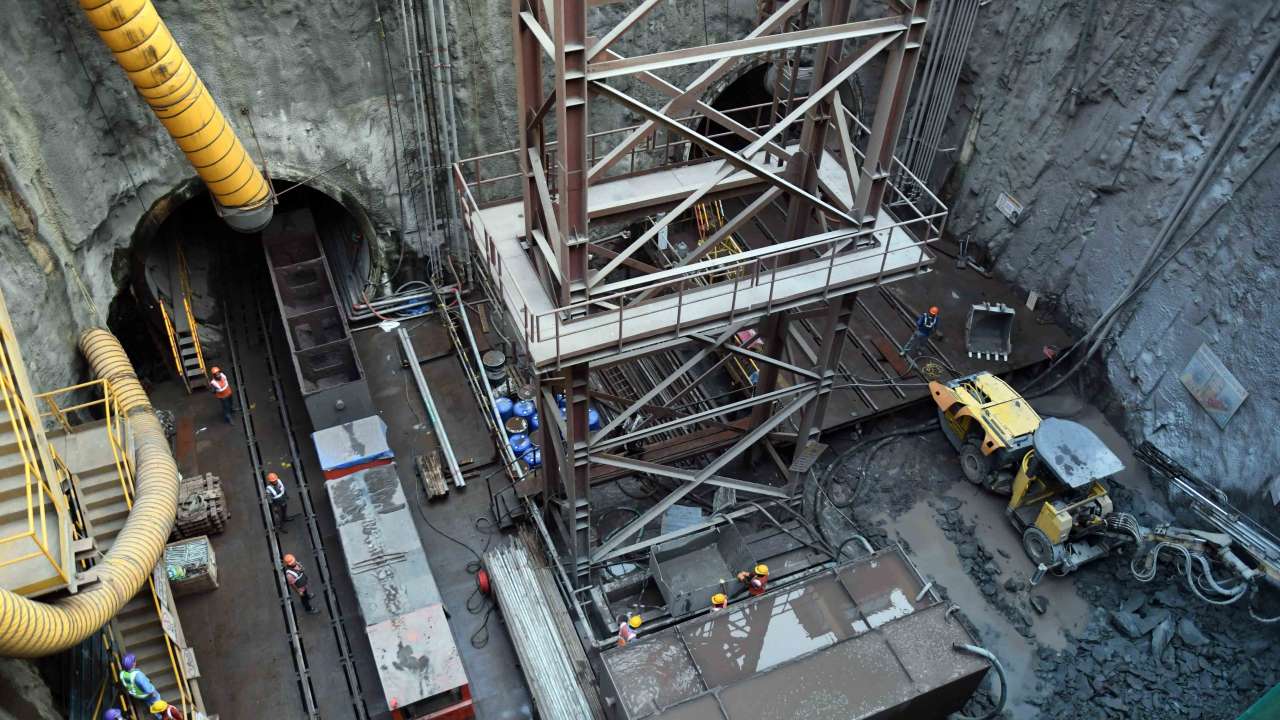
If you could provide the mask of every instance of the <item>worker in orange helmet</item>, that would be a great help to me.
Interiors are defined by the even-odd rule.
[[[738,573],[738,578],[747,588],[750,595],[755,596],[761,595],[765,592],[767,585],[769,570],[766,564],[761,563],[756,565],[752,572],[743,571]]]
[[[319,612],[312,604],[312,596],[309,590],[309,582],[305,570],[292,554],[287,554],[282,557],[286,581],[289,585],[298,595],[305,611],[310,614],[315,614]]]
[[[282,533],[288,533],[282,526],[289,518],[287,511],[287,499],[285,485],[276,473],[270,471],[265,477],[265,488],[274,526]]]
[[[209,385],[215,396],[220,402],[224,420],[230,425],[234,409],[234,404],[230,382],[224,372],[219,367],[215,366],[210,369],[210,376]]]
[[[728,604],[728,597],[726,593],[722,592],[717,592],[711,596],[711,608],[713,612],[726,609]]]
[[[185,720],[185,716],[180,709],[175,706],[169,705],[165,700],[157,700],[148,708],[156,720]]]
[[[920,314],[916,320],[915,328],[913,334],[900,351],[900,356],[904,356],[916,349],[918,345],[926,341],[935,329],[938,322],[939,310],[938,306],[931,306],[928,311]]]

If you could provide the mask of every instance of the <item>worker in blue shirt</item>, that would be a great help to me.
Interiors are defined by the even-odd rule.
[[[931,306],[928,311],[919,315],[913,333],[900,352],[900,356],[904,356],[916,349],[918,345],[926,341],[937,326],[939,310],[937,306]]]
[[[121,663],[122,669],[119,675],[120,680],[127,694],[133,698],[143,702],[144,706],[148,707],[156,701],[162,699],[153,684],[142,670],[136,667],[136,656],[132,653],[128,653],[122,659]]]

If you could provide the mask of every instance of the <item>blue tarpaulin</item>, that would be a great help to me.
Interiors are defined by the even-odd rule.
[[[315,432],[311,435],[322,469],[327,472],[353,467],[380,460],[391,459],[394,455],[386,440],[386,424],[379,416],[371,416]]]

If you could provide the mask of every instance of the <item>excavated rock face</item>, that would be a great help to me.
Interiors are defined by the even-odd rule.
[[[1127,285],[1162,222],[1214,140],[1280,23],[1260,4],[1213,0],[1180,3],[1005,0],[983,6],[960,93],[953,134],[952,229],[988,247],[1002,276],[1040,294],[1059,295],[1059,314],[1080,328],[1089,325]],[[76,379],[75,330],[89,322],[102,322],[122,279],[128,243],[145,211],[194,175],[73,5],[50,0],[4,1],[0,42],[0,261],[13,270],[0,274],[37,386],[50,389]],[[1215,483],[1253,493],[1280,481],[1272,462],[1280,453],[1273,429],[1280,417],[1271,382],[1280,333],[1270,301],[1276,297],[1277,162],[1270,152],[1280,118],[1275,90],[1185,230],[1208,220],[1197,237],[1126,312],[1104,354],[1107,375],[1134,437],[1147,436]],[[157,0],[159,10],[250,150],[277,177],[298,180],[322,173],[312,184],[359,202],[379,232],[416,227],[411,203],[402,219],[393,154],[409,158],[411,127],[398,5],[382,2],[383,24],[377,23],[374,4]],[[508,0],[445,2],[461,155],[488,153],[515,145],[514,96]],[[625,56],[742,35],[756,15],[752,0],[663,3],[613,47]],[[1218,429],[1177,381],[1185,362],[1202,342],[1212,348],[1252,394],[1225,431]],[[612,103],[592,98],[592,129],[638,121]],[[623,3],[591,8],[590,33],[599,36],[635,5]],[[1014,228],[993,207],[1002,190],[1031,206],[1025,221]],[[400,100],[396,132],[387,111],[386,36]],[[619,81],[618,86],[657,106],[661,101],[639,82]],[[676,84],[702,69],[694,66],[662,74]]]
[[[1089,327],[1129,284],[1160,229],[1223,130],[1227,118],[1280,32],[1274,3],[1241,4],[1223,0],[1172,3],[1012,0],[984,6],[971,48],[951,145],[959,145],[950,182],[952,212],[949,229],[987,246],[997,273],[1042,296],[1058,296],[1058,315],[1078,328]],[[1280,323],[1272,305],[1280,292],[1276,266],[1280,220],[1280,156],[1274,153],[1280,122],[1280,89],[1274,84],[1173,244],[1203,225],[1193,240],[1122,314],[1109,343],[1100,352],[1115,401],[1124,413],[1131,440],[1149,439],[1210,481],[1252,496],[1280,484],[1275,465],[1280,449],[1274,429],[1280,421],[1274,378],[1280,346]],[[1220,429],[1178,380],[1189,359],[1203,343],[1215,352],[1251,395],[1224,431]],[[994,208],[1000,192],[1008,192],[1030,208],[1016,227]]]

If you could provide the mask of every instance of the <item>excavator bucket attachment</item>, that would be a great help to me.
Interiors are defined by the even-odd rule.
[[[966,345],[969,357],[988,360],[1007,361],[1011,352],[1013,327],[1015,310],[1007,305],[1001,304],[978,303],[972,306],[966,324]]]

